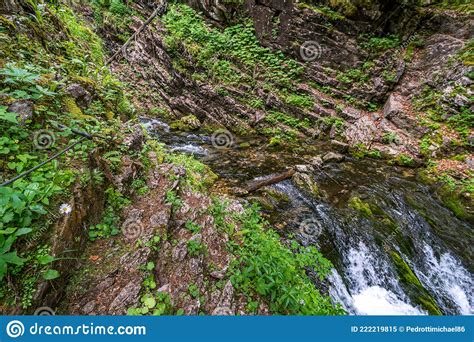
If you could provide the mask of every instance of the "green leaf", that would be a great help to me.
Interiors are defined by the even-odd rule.
[[[0,119],[11,123],[18,124],[17,115],[16,113],[7,112],[7,107],[3,106],[0,106]]]
[[[16,231],[15,236],[19,236],[27,234],[33,230],[30,228],[21,228]]]
[[[150,309],[155,307],[156,303],[156,301],[153,297],[149,296],[150,297],[146,297],[144,301],[145,306]]]
[[[50,263],[54,261],[56,259],[52,256],[48,255],[42,255],[37,257],[38,262],[42,265],[45,265]]]
[[[152,262],[148,262],[146,266],[146,269],[150,271],[150,270],[154,270],[153,269],[155,266],[156,265]]]
[[[16,239],[16,237],[12,235],[11,235],[4,241],[3,245],[0,248],[0,255],[1,255],[9,251],[11,247],[11,246]]]
[[[14,213],[12,212],[8,212],[2,217],[2,221],[3,223],[7,223],[11,222],[14,216]]]
[[[11,228],[8,228],[4,230],[0,230],[0,234],[3,235],[9,235],[15,232],[16,228],[15,228],[9,227]]]
[[[58,278],[60,275],[58,271],[56,270],[50,269],[43,273],[43,278],[46,280],[52,280]]]
[[[1,281],[7,272],[7,264],[1,257],[0,259],[0,281]]]
[[[7,253],[0,256],[1,259],[7,263],[14,264],[19,266],[23,265],[24,261],[26,261],[26,259],[21,258],[17,256],[17,252],[15,251],[13,252]]]

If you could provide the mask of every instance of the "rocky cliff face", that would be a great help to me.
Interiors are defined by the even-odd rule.
[[[194,80],[181,71],[174,68],[173,60],[163,43],[163,38],[167,36],[166,27],[158,23],[139,37],[139,43],[128,54],[133,65],[140,70],[145,78],[153,83],[172,113],[178,117],[191,113],[211,124],[220,124],[245,130],[257,129],[267,115],[268,110],[277,110],[299,118],[306,118],[315,123],[326,117],[340,117],[346,121],[341,139],[352,145],[362,143],[392,155],[404,152],[415,158],[421,157],[417,140],[428,130],[417,123],[413,100],[426,86],[432,86],[441,92],[445,91],[449,83],[456,82],[467,85],[471,82],[466,76],[471,69],[461,61],[455,60],[453,65],[448,65],[448,59],[461,51],[472,34],[472,27],[468,25],[469,16],[406,5],[399,5],[387,2],[370,2],[370,7],[362,6],[347,17],[326,7],[315,7],[310,4],[288,1],[254,1],[223,3],[216,1],[187,1],[192,6],[203,11],[213,23],[219,26],[231,25],[238,15],[248,14],[252,19],[259,42],[275,51],[281,50],[304,65],[304,71],[299,80],[294,83],[299,92],[311,98],[314,103],[313,108],[302,108],[285,102],[278,94],[265,88],[265,81],[252,87],[251,92],[265,101],[265,108],[255,108],[237,100],[248,91],[244,82],[239,87],[223,85],[229,96],[222,96],[211,81]],[[397,135],[399,144],[385,146],[381,139],[388,134]],[[196,62],[183,49],[181,57],[191,66]],[[390,41],[391,34],[398,34],[398,39]],[[249,72],[237,66],[243,75]],[[382,35],[387,38],[371,38]]]

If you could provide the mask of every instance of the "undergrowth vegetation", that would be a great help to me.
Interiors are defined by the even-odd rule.
[[[332,264],[326,259],[313,247],[303,247],[293,241],[288,247],[282,243],[279,236],[261,217],[257,206],[248,207],[242,214],[233,214],[236,223],[240,226],[238,232],[233,222],[229,223],[225,218],[228,214],[225,203],[215,200],[214,206],[210,209],[218,228],[231,235],[233,239],[229,244],[230,251],[237,256],[231,267],[232,271],[231,280],[235,288],[246,296],[250,307],[256,308],[255,302],[260,296],[268,303],[270,310],[274,314],[332,315],[345,313],[339,306],[334,306],[329,297],[320,294],[306,273],[306,269],[314,270],[322,281],[331,272]]]
[[[109,134],[119,123],[113,117],[131,115],[132,111],[124,94],[122,86],[104,66],[105,56],[100,39],[67,6],[37,5],[35,1],[31,3],[35,10],[33,16],[25,16],[22,22],[12,22],[1,16],[0,27],[0,86],[0,127],[2,134],[0,141],[0,180],[3,182],[37,165],[65,147],[78,141],[78,137],[62,124],[92,133]],[[2,282],[0,297],[11,304],[19,297],[24,308],[29,306],[34,286],[40,278],[50,280],[59,277],[60,273],[54,269],[56,259],[48,254],[48,245],[41,245],[51,226],[72,210],[68,205],[71,187],[77,182],[83,186],[90,182],[103,182],[103,176],[96,169],[89,174],[87,167],[90,151],[96,148],[111,148],[114,144],[86,140],[52,162],[16,181],[0,188],[0,279],[8,276],[10,280],[16,282],[19,293],[15,293]],[[67,87],[72,84],[79,86],[91,93],[90,106],[83,106],[67,92]],[[40,252],[41,258],[30,257]]]

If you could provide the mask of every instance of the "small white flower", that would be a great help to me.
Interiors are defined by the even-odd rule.
[[[305,304],[305,302],[302,298],[299,302],[300,305],[304,306]]]
[[[62,204],[59,209],[59,212],[64,215],[68,215],[72,211],[72,207],[68,204]]]

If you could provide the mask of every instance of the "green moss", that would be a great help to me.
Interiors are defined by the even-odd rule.
[[[431,315],[443,315],[439,307],[433,298],[429,293],[423,286],[418,278],[411,269],[397,252],[393,251],[390,254],[390,255],[395,266],[397,270],[400,280],[407,289],[410,297],[415,303],[419,305],[424,309]]]
[[[351,208],[361,213],[364,217],[369,218],[373,216],[373,213],[369,204],[364,202],[358,197],[355,196],[350,198],[348,203],[350,208]]]
[[[80,119],[88,119],[93,118],[89,116],[84,114],[82,110],[80,109],[76,103],[76,101],[71,97],[67,96],[63,98],[63,105],[66,112],[70,114],[73,118]]]
[[[413,167],[415,164],[413,158],[405,154],[401,153],[395,159],[391,160],[391,163],[394,164],[402,166]]]
[[[171,123],[170,126],[172,129],[182,131],[187,131],[196,130],[200,128],[201,124],[199,120],[193,115],[189,115],[182,118]]]
[[[441,198],[445,206],[451,210],[458,218],[468,220],[473,220],[473,215],[468,212],[460,197],[459,193],[453,190],[448,186],[444,186],[438,190]]]

